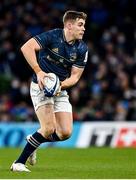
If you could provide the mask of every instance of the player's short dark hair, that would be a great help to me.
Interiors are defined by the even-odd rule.
[[[69,10],[70,11],[66,11],[63,17],[63,23],[67,22],[69,20],[76,20],[77,18],[81,19],[86,20],[87,16],[88,15],[83,12],[81,12]]]

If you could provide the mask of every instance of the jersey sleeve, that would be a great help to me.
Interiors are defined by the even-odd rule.
[[[80,49],[79,50],[79,54],[77,58],[77,61],[72,65],[80,68],[84,68],[87,62],[88,58],[88,49],[85,45],[85,47],[83,47]]]
[[[35,36],[34,38],[38,43],[42,49],[45,48],[51,44],[53,37],[53,30],[47,32],[45,32]]]

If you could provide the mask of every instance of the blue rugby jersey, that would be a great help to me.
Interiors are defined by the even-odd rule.
[[[87,45],[81,40],[77,40],[72,44],[67,43],[65,38],[64,36],[63,29],[54,29],[49,31],[48,31],[38,35],[34,37],[34,38],[38,43],[41,47],[41,49],[38,54],[38,63],[40,67],[43,71],[47,73],[51,72],[56,74],[62,82],[65,79],[70,76],[70,74],[72,66],[75,66],[79,68],[84,68],[87,61],[88,51]],[[37,78],[35,73],[33,76],[33,81],[37,83]]]

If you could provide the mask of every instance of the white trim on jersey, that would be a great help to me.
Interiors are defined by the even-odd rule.
[[[85,55],[84,63],[85,62],[86,63],[88,59],[88,50]]]

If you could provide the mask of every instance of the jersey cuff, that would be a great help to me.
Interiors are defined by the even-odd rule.
[[[85,68],[85,66],[82,66],[74,64],[72,67],[74,66],[75,67],[81,68]]]
[[[42,45],[36,37],[34,37],[34,38],[40,46],[42,48],[43,48]]]

